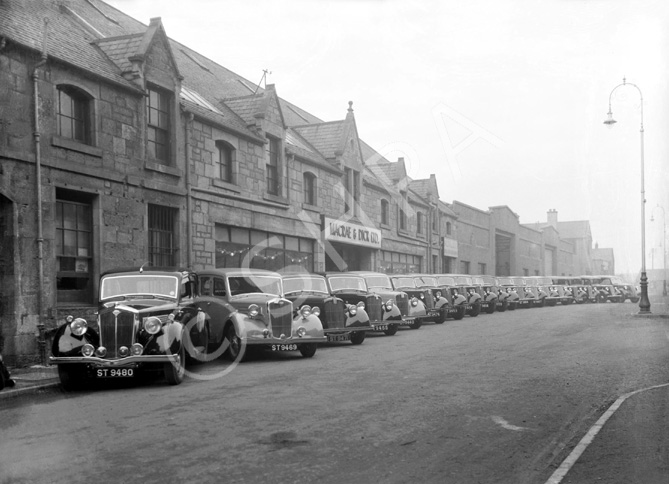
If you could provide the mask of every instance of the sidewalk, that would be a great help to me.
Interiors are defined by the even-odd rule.
[[[39,366],[19,368],[8,368],[10,372],[11,377],[15,382],[15,387],[6,387],[0,391],[0,400],[4,399],[37,392],[41,390],[58,387],[60,385],[58,375],[57,367],[53,366]]]

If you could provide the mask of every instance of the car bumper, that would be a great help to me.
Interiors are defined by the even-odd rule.
[[[101,358],[93,356],[89,357],[82,356],[78,357],[49,357],[50,364],[60,365],[61,364],[89,364],[101,367],[124,367],[136,365],[144,363],[160,363],[175,362],[179,360],[179,354],[173,355],[148,355],[130,356],[113,360]]]

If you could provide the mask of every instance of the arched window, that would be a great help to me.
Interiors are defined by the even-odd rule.
[[[72,86],[64,85],[58,87],[57,118],[57,134],[62,137],[72,139],[87,144],[92,144],[91,137],[91,116],[90,107],[91,105],[89,96],[81,90]]]
[[[235,151],[233,147],[227,143],[219,140],[220,141],[216,141],[216,146],[218,154],[218,173],[221,180],[230,183],[234,183],[233,174],[233,165],[235,157]]]
[[[381,201],[381,224],[384,225],[389,225],[389,203],[387,200],[383,199]]]
[[[316,176],[312,173],[306,171],[303,175],[303,183],[304,199],[304,203],[311,205],[317,205],[316,190]]]

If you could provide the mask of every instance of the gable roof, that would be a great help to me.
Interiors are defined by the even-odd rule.
[[[341,141],[344,130],[344,120],[298,126],[293,126],[294,130],[304,138],[327,159],[335,159],[339,153]]]

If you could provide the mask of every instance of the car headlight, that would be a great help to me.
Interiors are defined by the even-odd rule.
[[[136,356],[138,356],[142,354],[144,348],[143,347],[140,343],[134,343],[132,346],[131,350],[133,355]]]
[[[296,332],[298,337],[304,337],[307,333],[306,329],[302,326],[299,326]]]
[[[248,308],[249,315],[252,317],[256,317],[260,313],[260,309],[258,305],[254,304],[250,304]]]
[[[361,309],[365,309],[365,303],[362,301],[361,301],[357,303],[357,307]]]
[[[388,300],[385,305],[386,311],[391,312],[393,308],[393,304],[394,305],[392,300]]]
[[[311,313],[316,316],[320,316],[320,310],[318,306],[315,306],[311,308]]]
[[[348,307],[348,311],[351,316],[355,316],[357,313],[357,307],[354,305],[349,305]]]
[[[424,293],[421,293],[420,296],[421,299],[424,299],[425,297]]]
[[[94,353],[94,349],[93,345],[89,344],[85,344],[82,348],[82,352],[83,356],[88,357],[92,356]]]
[[[86,333],[88,325],[87,321],[82,318],[75,318],[70,324],[70,328],[73,334],[77,336],[82,336]]]
[[[160,319],[154,316],[152,316],[145,319],[143,325],[144,330],[148,333],[153,335],[159,332],[162,327],[162,323]]]
[[[441,291],[436,291],[436,293],[435,294],[437,299],[442,297],[442,295]]]
[[[411,300],[411,304],[414,308],[415,307],[418,305],[418,301],[414,296]]]
[[[302,317],[306,319],[311,314],[311,310],[310,306],[306,305],[303,305],[300,309],[299,311]]]

